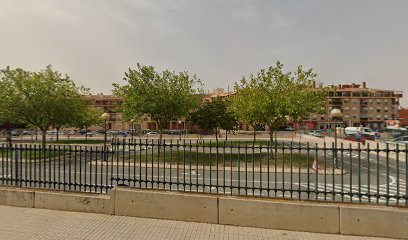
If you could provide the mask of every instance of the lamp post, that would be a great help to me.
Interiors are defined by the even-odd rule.
[[[335,147],[334,151],[335,167],[338,168],[337,153],[337,130],[336,132],[337,124],[337,119],[341,117],[342,115],[342,114],[341,110],[337,109],[332,109],[330,113],[330,116],[333,118],[334,122],[334,127]]]
[[[181,142],[181,135],[180,126],[182,122],[180,119],[178,122],[178,124],[179,136]]]
[[[136,120],[132,119],[130,120],[131,126],[131,141],[133,144],[133,137],[134,131],[133,133],[134,129],[134,121]]]
[[[104,158],[105,162],[107,160],[106,155],[107,157],[107,150],[106,152],[107,148],[107,122],[110,118],[110,114],[108,113],[103,113],[101,117],[104,121]]]

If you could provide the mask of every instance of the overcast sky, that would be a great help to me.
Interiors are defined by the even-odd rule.
[[[342,84],[367,81],[368,87],[402,90],[408,96],[407,66],[408,62],[408,0],[402,0],[308,0],[289,1],[223,0],[76,0],[0,0],[0,67],[21,67],[30,70],[40,70],[50,63],[58,70],[68,74],[78,83],[91,88],[94,93],[110,93],[114,82],[121,83],[125,71],[139,62],[145,65],[154,65],[158,70],[167,69],[177,71],[187,70],[197,75],[205,84],[207,89],[232,87],[241,77],[272,65],[279,59],[285,66],[287,71],[293,71],[297,65],[314,68],[320,81],[326,84]],[[408,98],[404,96],[403,105],[408,105]]]

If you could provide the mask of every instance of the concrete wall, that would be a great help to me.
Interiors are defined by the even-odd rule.
[[[174,192],[142,189],[120,188],[114,189],[110,195],[41,190],[37,189],[23,189],[8,187],[0,187],[0,204],[22,207],[30,207],[72,211],[88,212],[140,217],[154,218],[222,224],[276,229],[366,236],[408,239],[408,208],[385,207],[351,204],[306,202],[250,197],[232,197],[223,195]]]
[[[177,192],[159,191],[132,189],[122,189],[120,188],[116,190],[115,205],[115,214],[119,215],[141,217],[167,219],[199,222],[212,223],[218,223],[217,197],[206,194],[189,194]]]
[[[219,199],[219,223],[222,224],[276,229],[328,233],[339,233],[339,209],[336,205],[315,204],[311,204],[299,202],[294,202],[253,199],[244,199],[232,197],[223,197]]]

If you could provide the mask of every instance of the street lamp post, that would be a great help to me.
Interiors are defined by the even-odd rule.
[[[334,110],[331,110],[330,114],[334,121],[334,127],[335,147],[334,151],[335,167],[338,168],[338,160],[337,155],[338,157],[337,150],[337,130],[336,132],[337,124],[337,119],[341,117],[342,115],[342,114],[341,110],[337,109],[332,109]]]
[[[104,153],[104,159],[106,162],[107,158],[107,122],[110,118],[110,114],[108,113],[103,113],[101,117],[104,121],[104,151],[103,149]]]
[[[133,133],[134,129],[134,121],[136,120],[132,119],[130,120],[131,126],[131,141],[133,144],[133,137],[134,131]]]
[[[180,128],[182,121],[180,120],[179,119],[178,124],[179,136],[181,142],[181,133]]]

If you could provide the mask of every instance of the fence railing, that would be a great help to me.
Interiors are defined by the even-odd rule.
[[[351,202],[407,206],[408,157],[406,145],[388,145],[382,148],[377,144],[353,147],[349,145],[339,144],[337,148],[333,145],[312,145],[308,143],[278,142],[271,145],[266,141],[219,141],[189,141],[163,140],[145,141],[139,140],[131,142],[113,142],[106,146],[84,146],[50,145],[43,149],[38,145],[20,144],[9,146],[3,143],[0,147],[0,184],[21,187],[46,188],[73,191],[108,193],[114,186],[121,185],[140,188],[151,188],[195,192],[203,192],[236,195],[246,195],[307,200]]]

